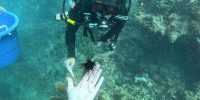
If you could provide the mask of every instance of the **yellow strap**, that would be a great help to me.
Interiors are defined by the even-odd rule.
[[[6,28],[7,31],[8,29],[7,25],[2,25],[1,27],[0,25],[0,29],[5,28]]]
[[[0,10],[2,10],[6,11],[6,9],[0,6]]]
[[[76,22],[70,19],[67,19],[67,22],[73,25],[75,25]]]

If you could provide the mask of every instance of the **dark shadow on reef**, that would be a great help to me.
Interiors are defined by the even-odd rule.
[[[200,45],[196,42],[194,37],[188,37],[190,38],[182,37],[184,38],[179,38],[181,39],[174,44],[175,45],[179,45],[175,48],[175,52],[176,50],[179,58],[179,61],[177,63],[183,70],[185,76],[183,77],[185,77],[185,81],[186,89],[192,90],[196,90],[194,88],[196,83],[199,82],[200,76],[200,59],[199,61],[200,55],[200,51],[199,53],[200,48],[197,46]]]
[[[133,37],[135,36],[129,34],[129,38],[122,40],[119,44],[119,49],[115,52],[117,53],[116,57],[114,57],[119,66],[124,66],[119,69],[123,72],[131,71],[132,75],[131,77],[135,77],[136,74],[145,73],[147,73],[152,74],[142,65],[145,64],[153,64],[159,66],[165,66],[165,64],[169,63],[173,63],[174,67],[178,67],[179,71],[183,73],[184,76],[181,77],[185,78],[182,81],[185,85],[186,90],[194,90],[196,86],[195,87],[195,83],[198,83],[200,78],[200,54],[198,46],[199,44],[196,42],[194,37],[187,38],[183,37],[182,37],[174,43],[170,43],[168,37],[166,36],[163,37],[159,35],[161,34],[156,34],[151,32],[147,29],[139,25],[135,24],[133,27],[133,30],[138,30],[135,32],[139,32],[140,36],[138,37]],[[118,62],[121,61],[120,56],[124,56],[125,59],[124,62]],[[178,97],[182,98],[181,94],[176,94],[179,95]],[[139,34],[137,33],[131,33],[134,34]],[[125,81],[123,82],[127,81],[129,80],[123,80]],[[120,84],[122,83],[117,83]]]

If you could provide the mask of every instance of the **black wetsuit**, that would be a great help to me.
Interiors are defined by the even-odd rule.
[[[75,7],[75,8],[70,10],[69,13],[69,18],[75,21],[76,22],[80,23],[84,23],[85,19],[84,20],[85,15],[82,13],[91,13],[90,19],[91,19],[90,23],[95,23],[99,21],[97,17],[96,13],[91,11],[91,8],[88,0],[88,3],[87,0],[81,0]],[[75,25],[68,24],[66,32],[65,40],[66,38],[66,44],[68,47],[68,58],[74,57],[75,59],[75,41],[76,33],[80,25],[77,24]],[[116,43],[118,36],[124,26],[124,24],[127,22],[123,20],[123,21],[118,19],[114,19],[114,16],[113,18],[115,23],[113,24],[111,28],[100,40],[100,41],[105,42],[108,40],[106,39],[111,39],[114,35],[114,40],[112,41]],[[126,15],[129,13],[126,11],[125,10],[124,15]],[[118,14],[119,16],[121,12],[119,12]],[[93,38],[92,41],[94,42]],[[90,35],[92,35],[91,33]]]

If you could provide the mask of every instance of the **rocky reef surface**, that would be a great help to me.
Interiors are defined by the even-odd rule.
[[[146,3],[142,3],[147,0],[138,0],[140,4],[138,4],[139,6],[137,13],[131,13],[134,14],[135,21],[139,22],[141,25],[147,28],[151,31],[158,34],[158,33],[162,35],[162,36],[166,36],[168,37],[170,42],[172,43],[176,41],[179,38],[183,36],[187,36],[195,38],[199,43],[200,31],[200,24],[199,26],[200,18],[200,2],[197,0],[151,0],[151,2]]]
[[[133,0],[133,2],[130,14],[129,19],[119,36],[116,50],[111,52],[104,49],[107,45],[106,43],[101,46],[94,46],[89,37],[83,37],[83,27],[80,28],[77,34],[76,43],[76,64],[74,70],[73,70],[78,82],[80,81],[83,71],[81,64],[86,61],[85,54],[100,64],[103,70],[102,74],[105,78],[104,82],[95,99],[96,100],[149,100],[153,99],[160,100],[198,100],[200,97],[200,60],[199,31],[199,2],[195,0]],[[19,37],[21,45],[21,55],[18,61],[6,69],[2,69],[0,75],[1,77],[0,82],[1,92],[0,97],[4,99],[15,100],[67,100],[66,90],[67,86],[67,83],[65,79],[67,72],[63,62],[68,58],[66,58],[67,52],[65,42],[65,36],[66,24],[64,22],[58,22],[53,19],[56,13],[61,11],[62,2],[53,0],[44,0],[40,2],[36,0],[30,0],[28,3],[24,0],[18,0],[22,2],[11,3],[15,0],[10,0],[4,2],[0,1],[7,10],[14,12],[18,15],[21,20],[18,29]],[[21,8],[19,9],[12,9],[14,8]]]
[[[85,42],[79,43],[78,41],[77,48],[78,63],[82,63],[86,60],[82,53],[88,54],[88,50],[92,55],[93,60],[101,64],[101,66],[105,80],[95,100],[142,100],[140,99],[149,100],[153,99],[164,100],[198,100],[200,97],[200,80],[199,67],[200,49],[198,40],[200,33],[200,26],[198,23],[200,19],[199,6],[199,1],[177,0],[139,0],[137,1],[133,1],[133,5],[130,13],[129,20],[123,30],[119,37],[117,48],[114,52],[106,52],[103,48],[105,46],[93,47],[91,40],[81,36],[81,30],[77,39],[79,41],[85,40]],[[82,73],[79,68],[75,69],[76,76],[80,78]],[[63,82],[60,87],[65,86],[66,82]],[[52,100],[57,99],[54,96]],[[78,64],[77,67],[81,67]],[[58,88],[56,84],[57,90]],[[58,91],[62,94],[62,92]]]

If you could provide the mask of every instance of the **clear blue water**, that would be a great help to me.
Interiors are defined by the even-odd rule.
[[[130,18],[119,37],[116,52],[108,53],[91,46],[86,45],[92,43],[90,40],[82,41],[82,36],[82,28],[78,29],[80,30],[77,35],[77,45],[76,49],[77,59],[77,68],[85,60],[83,52],[88,52],[88,49],[92,49],[93,55],[100,56],[96,58],[102,66],[104,72],[105,80],[100,91],[99,91],[95,100],[148,100],[152,99],[161,100],[199,100],[200,83],[200,44],[194,40],[194,37],[190,36],[184,36],[173,43],[170,43],[168,37],[153,33],[145,27],[137,23],[134,19],[135,12],[133,10],[137,9],[137,2],[133,0],[134,6],[130,15]],[[55,15],[61,12],[62,5],[62,1],[50,0],[44,0],[40,1],[36,0],[1,0],[0,5],[9,11],[14,13],[19,17],[20,21],[17,29],[20,45],[21,52],[19,58],[16,62],[5,68],[0,69],[0,100],[47,100],[52,96],[60,97],[63,100],[67,100],[66,94],[64,95],[56,91],[55,83],[59,81],[63,81],[66,75],[67,71],[63,63],[66,58],[67,60],[67,49],[65,43],[65,37],[66,23],[63,21],[55,21]],[[136,79],[144,77],[147,81],[142,80],[136,81]],[[73,72],[79,74],[76,76],[82,76],[78,73],[79,67]],[[151,12],[151,10],[147,10],[147,12]]]

